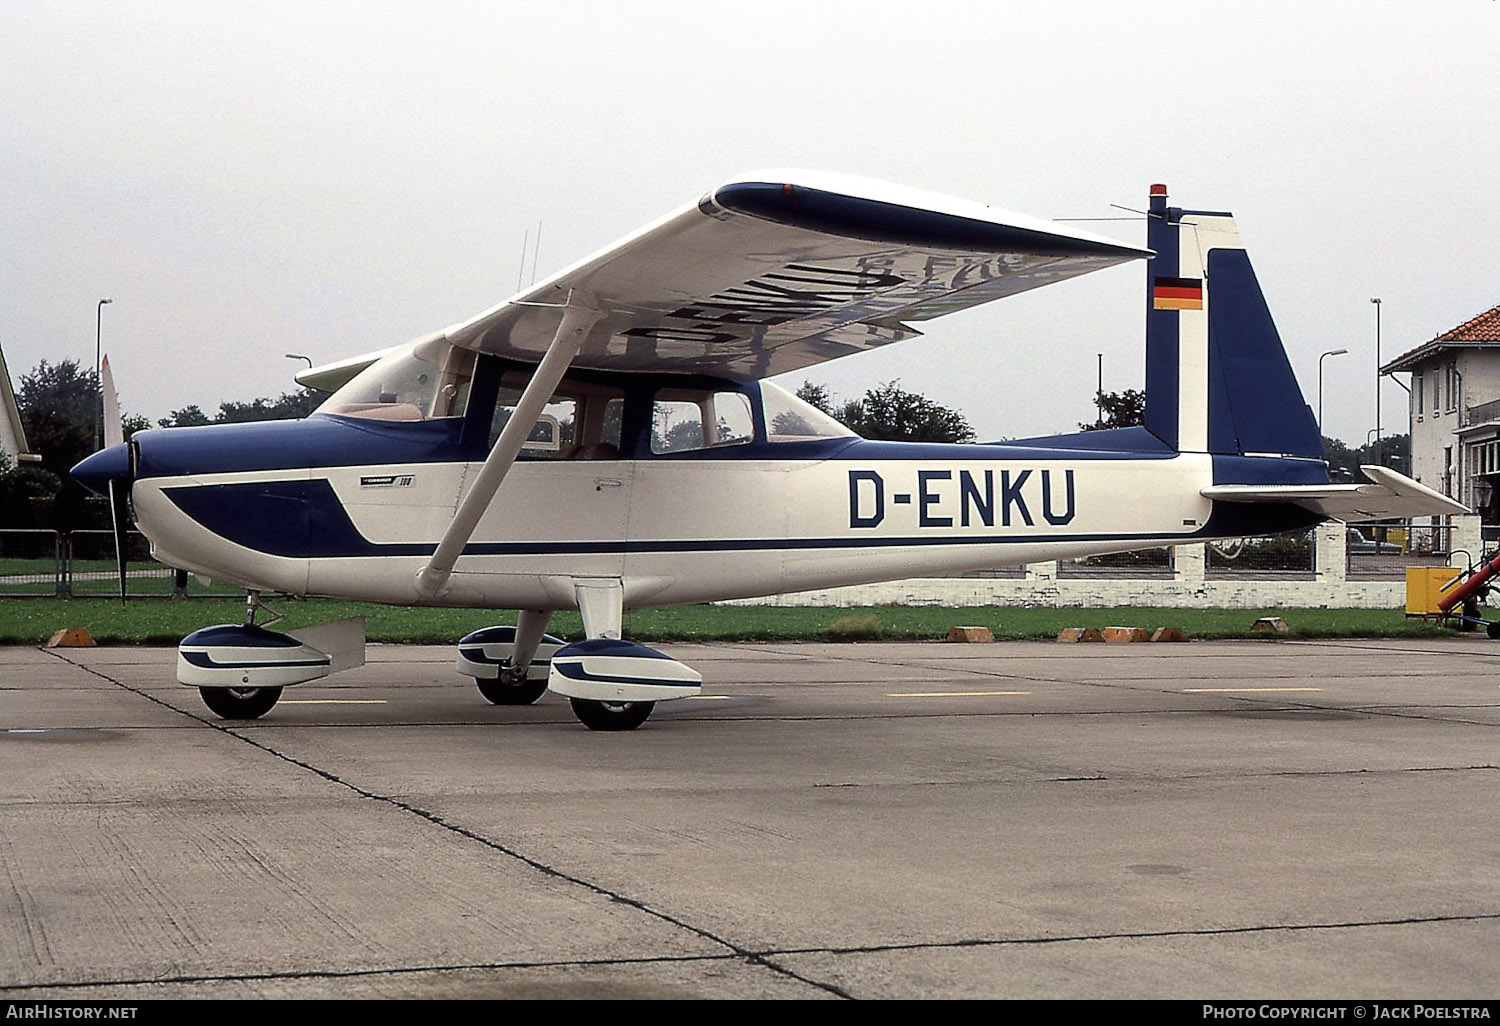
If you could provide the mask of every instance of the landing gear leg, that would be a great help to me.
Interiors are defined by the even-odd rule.
[[[199,686],[200,696],[208,708],[222,718],[234,720],[251,720],[261,718],[276,705],[282,694],[283,688],[279,686],[243,687],[217,687]],[[247,590],[243,627],[255,628],[255,618],[262,606],[260,590]],[[275,623],[283,617],[277,614],[271,622]]]
[[[623,619],[623,585],[619,578],[575,579],[575,592],[585,627],[588,639],[620,639]],[[570,697],[570,705],[577,719],[592,731],[620,731],[633,730],[645,722],[654,709],[655,701],[605,701]]]
[[[286,618],[284,614],[279,612],[263,602],[260,590],[247,590],[245,615],[243,621],[243,626],[248,627],[256,626],[255,621],[258,614],[263,610],[271,614],[271,619],[260,626],[265,627],[273,626]]]

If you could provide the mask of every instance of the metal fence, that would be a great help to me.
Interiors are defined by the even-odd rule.
[[[81,530],[63,533],[42,529],[0,529],[0,597],[72,597],[115,596],[119,594],[119,577],[112,532],[105,530]],[[152,559],[146,538],[133,529],[126,534],[126,597],[221,597],[239,595],[241,590],[229,585],[209,587]]]
[[[1317,573],[1315,531],[1298,533],[1256,538],[1237,539],[1231,542],[1210,543],[1206,550],[1205,573],[1214,576],[1263,577],[1270,579],[1285,577],[1311,577]]]
[[[1452,547],[1453,529],[1451,525],[1407,524],[1398,521],[1346,527],[1347,574],[1351,577],[1403,576],[1407,567],[1448,566],[1466,567],[1471,559],[1478,560],[1482,553],[1454,552]]]
[[[41,529],[14,529],[0,531],[0,595],[61,595],[64,560],[62,536],[53,531]]]
[[[1158,547],[1075,559],[1059,561],[1057,574],[1061,578],[1142,578],[1171,577],[1175,571],[1172,548]]]

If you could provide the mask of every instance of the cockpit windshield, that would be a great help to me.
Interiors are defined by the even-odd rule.
[[[455,347],[440,338],[413,343],[383,357],[349,381],[320,406],[317,412],[359,418],[405,422],[462,416],[466,410],[475,361],[474,351]]]

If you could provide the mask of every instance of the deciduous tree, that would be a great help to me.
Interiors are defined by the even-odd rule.
[[[976,436],[964,415],[916,393],[899,388],[899,380],[894,380],[867,391],[862,399],[846,402],[837,407],[827,388],[805,382],[796,395],[839,420],[862,437],[881,440],[947,442],[972,442]]]
[[[1119,392],[1096,392],[1096,403],[1101,411],[1101,418],[1098,422],[1078,425],[1085,431],[1110,428],[1137,426],[1144,424],[1145,395],[1142,390],[1127,389]]]

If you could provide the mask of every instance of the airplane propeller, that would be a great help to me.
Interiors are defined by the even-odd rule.
[[[130,525],[129,500],[132,481],[127,478],[116,478],[109,481],[109,496],[111,511],[112,530],[117,569],[120,598],[124,601],[126,597],[126,584],[127,580],[125,548],[127,540],[127,533]]]
[[[117,569],[120,599],[125,601],[127,588],[126,549],[127,534],[130,524],[129,500],[136,469],[136,449],[132,444],[128,449],[128,473],[123,476],[111,476],[108,480],[108,495],[110,503],[112,532]],[[123,421],[108,359],[105,355],[100,366],[100,383],[103,399],[104,423],[104,452],[124,444]]]

